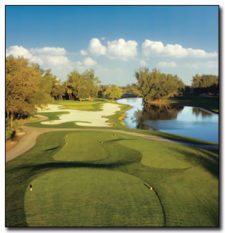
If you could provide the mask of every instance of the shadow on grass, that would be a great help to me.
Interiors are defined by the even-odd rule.
[[[201,153],[197,154],[193,153],[188,151],[176,148],[174,150],[184,155],[186,160],[195,165],[201,166],[202,167],[208,171],[213,175],[217,177],[219,177],[219,158],[214,154],[212,152],[200,149],[198,151]]]
[[[67,168],[90,168],[107,169],[114,168],[120,166],[126,165],[136,162],[134,161],[118,161],[120,162],[106,163],[98,163],[90,162],[86,163],[82,162],[52,162],[40,164],[32,164],[24,166],[20,166],[9,171],[9,172],[13,172],[17,170],[24,169],[28,169],[33,173],[41,172],[44,170],[60,169]]]

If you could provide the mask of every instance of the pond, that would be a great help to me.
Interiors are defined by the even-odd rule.
[[[126,117],[124,121],[128,128],[153,129],[160,130],[160,131],[199,139],[213,142],[218,143],[218,126],[219,119],[218,114],[212,113],[206,110],[199,108],[187,106],[183,106],[174,104],[160,107],[155,105],[150,105],[147,110],[143,110],[143,105],[142,98],[124,98],[116,101],[121,104],[127,104],[133,107],[126,112]]]

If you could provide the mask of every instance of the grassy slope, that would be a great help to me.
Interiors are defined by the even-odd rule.
[[[85,225],[94,226],[105,225],[109,226],[116,225],[125,226],[133,224],[140,225],[159,226],[163,224],[170,226],[218,226],[218,155],[212,152],[164,143],[146,141],[142,139],[121,134],[86,132],[71,133],[65,132],[55,132],[43,135],[39,138],[36,146],[31,150],[6,165],[6,225],[11,226],[42,225]],[[82,142],[77,142],[81,148],[72,147],[73,142],[81,140],[85,137],[88,142],[84,150]],[[152,194],[143,183],[153,186],[156,193]],[[34,189],[32,193],[26,189],[30,183],[34,184]],[[160,200],[166,214],[166,218],[163,217]],[[78,221],[76,214],[78,210],[81,214]],[[84,156],[84,160],[78,155],[81,151]],[[99,157],[105,150],[106,157]],[[120,203],[117,207],[111,203]],[[70,217],[75,214],[74,220]],[[33,214],[38,210],[38,215]],[[149,220],[147,215],[152,216]],[[72,206],[76,207],[68,210]],[[150,192],[148,196],[146,191]],[[62,203],[64,207],[60,208]],[[45,222],[48,217],[48,223]]]

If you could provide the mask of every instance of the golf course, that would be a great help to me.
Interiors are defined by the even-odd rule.
[[[5,136],[5,184],[5,212],[2,218],[5,222],[4,231],[25,230],[37,231],[42,230],[83,230],[87,229],[108,230],[159,230],[196,230],[219,230],[222,226],[221,160],[222,154],[220,145],[222,131],[220,90],[222,82],[220,64],[220,32],[222,5],[162,4],[156,5],[117,3],[102,5],[98,3],[89,5],[47,4],[42,5],[6,4],[3,0],[5,24],[5,35],[4,52],[3,97]]]
[[[42,109],[38,110],[39,119],[33,120],[20,127],[25,130],[25,134],[12,149],[7,152],[6,157],[6,216],[6,227],[66,227],[161,227],[216,227],[219,223],[219,207],[218,203],[219,187],[219,159],[216,145],[204,142],[177,136],[169,138],[167,134],[158,134],[145,130],[131,130],[124,125],[121,116],[130,107],[111,102],[97,100],[92,102],[59,101]],[[75,114],[77,118],[71,119],[71,114]]]

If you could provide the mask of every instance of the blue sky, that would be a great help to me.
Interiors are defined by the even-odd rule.
[[[158,67],[161,71],[176,74],[187,84],[191,83],[192,76],[196,73],[208,73],[217,74],[218,66],[218,6],[212,6],[139,6],[115,6],[107,7],[93,6],[6,6],[6,39],[7,55],[22,56],[40,64],[44,68],[51,68],[54,73],[58,75],[60,79],[65,80],[69,72],[74,69],[81,71],[92,67],[103,83],[112,83],[124,85],[135,81],[134,73],[140,66],[146,66],[150,68]]]

